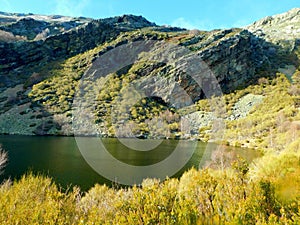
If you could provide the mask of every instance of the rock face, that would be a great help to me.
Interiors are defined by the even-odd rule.
[[[124,103],[124,107],[130,114],[128,127],[132,126],[132,121],[142,124],[161,113],[167,118],[171,130],[178,132],[180,128],[175,126],[177,110],[192,105],[200,99],[208,97],[204,89],[211,90],[212,82],[206,79],[205,74],[201,75],[202,87],[199,86],[189,71],[197,70],[198,64],[188,64],[187,71],[181,71],[166,62],[153,62],[162,55],[173,59],[174,65],[183,58],[196,57],[211,71],[224,94],[257,82],[259,78],[273,75],[284,68],[296,68],[300,62],[296,53],[300,42],[300,9],[294,9],[284,14],[265,18],[243,29],[233,29],[206,31],[188,31],[184,29],[158,26],[139,16],[126,15],[118,17],[95,20],[88,18],[76,18],[60,16],[46,16],[27,14],[0,13],[0,133],[40,135],[54,134],[61,135],[72,135],[73,101],[76,94],[80,89],[80,80],[88,70],[92,70],[102,55],[118,50],[120,46],[128,46],[128,51],[118,53],[121,61],[130,60],[130,50],[135,43],[165,42],[184,49],[174,53],[174,47],[167,49],[156,44],[149,57],[139,53],[139,59],[132,64],[91,80],[92,86],[81,90],[90,89],[94,91],[83,96],[97,105],[86,105],[86,111],[92,113],[96,124],[95,133],[84,121],[79,121],[77,134],[110,135],[113,123],[110,118],[111,110],[120,98],[128,100],[131,93],[124,92],[130,82],[143,90],[148,90],[150,95],[159,97],[156,103],[148,102],[153,108],[143,115],[143,105],[134,106]],[[193,112],[185,117],[195,121],[191,132],[196,134],[200,123],[207,125],[213,116],[199,112]],[[148,132],[146,128],[138,128],[142,135]],[[104,90],[97,90],[98,85],[104,85]],[[174,105],[174,96],[181,100]],[[182,94],[182,90],[187,93],[188,98]],[[109,61],[117,63],[113,57]],[[238,108],[246,108],[239,105]],[[174,113],[172,107],[176,108]]]
[[[229,33],[229,37],[223,37],[216,33],[215,35],[220,37],[215,43],[215,45],[206,48],[198,53],[205,62],[206,62],[216,75],[222,86],[222,91],[226,93],[230,92],[238,88],[244,87],[257,79],[258,72],[265,66],[270,64],[270,57],[271,56],[266,48],[267,43],[262,39],[253,35],[253,34],[246,30],[242,30],[231,36],[230,36],[234,31],[228,30],[230,31],[221,31],[220,33]]]

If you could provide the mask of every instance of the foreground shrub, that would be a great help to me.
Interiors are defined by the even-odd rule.
[[[58,189],[51,179],[30,174],[22,177],[19,181],[3,183],[0,188],[0,224],[139,224],[276,224],[300,224],[300,195],[296,190],[300,190],[300,184],[294,171],[298,171],[299,165],[289,157],[274,158],[274,167],[292,165],[295,170],[276,175],[272,170],[266,170],[267,175],[258,173],[251,166],[250,169],[242,162],[235,163],[233,167],[225,170],[215,170],[207,169],[199,171],[194,169],[187,172],[179,179],[168,179],[163,182],[147,178],[140,187],[136,187],[117,189],[110,188],[106,186],[96,185],[86,193],[80,193],[76,188],[65,193]],[[287,198],[283,183],[294,178],[293,186],[295,192]],[[257,167],[261,164],[257,163]]]
[[[31,175],[24,176],[18,181],[11,184],[7,182],[0,187],[0,224],[73,224],[76,220],[76,197],[78,193],[75,191],[67,195],[59,191],[56,185],[52,183],[51,179],[38,176]]]

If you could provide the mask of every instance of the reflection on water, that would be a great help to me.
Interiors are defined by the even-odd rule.
[[[81,137],[76,139],[79,149],[86,160],[93,169],[106,178],[112,181],[127,185],[141,184],[144,178],[156,178],[162,180],[175,174],[188,163],[197,147],[198,142],[194,141],[180,140],[181,141],[162,140],[160,145],[153,143],[154,149],[149,151],[141,150],[132,150],[125,146],[123,140],[114,139],[84,138]],[[143,149],[143,146],[147,146],[148,149],[155,140],[139,140],[131,139],[132,142],[135,142],[136,149]]]
[[[128,178],[128,183],[133,182],[138,182],[144,176],[154,177],[159,173],[159,178],[163,179],[166,175],[173,174],[179,175],[185,170],[193,166],[198,168],[199,164],[210,158],[212,150],[217,148],[217,145],[210,144],[208,147],[206,143],[171,140],[164,140],[155,148],[149,151],[139,151],[137,146],[134,150],[123,144],[131,141],[127,138],[126,142],[115,139],[102,139],[89,137],[77,138],[77,143],[74,137],[47,137],[25,136],[0,136],[0,142],[4,148],[8,153],[9,160],[4,172],[0,179],[1,180],[8,178],[14,179],[19,177],[28,171],[45,174],[51,176],[58,183],[65,188],[72,185],[80,186],[82,190],[86,190],[98,183],[112,185],[111,181],[101,176],[91,168],[91,166],[106,177],[110,177],[122,172],[125,174],[116,176],[116,181],[121,175]],[[255,151],[248,149],[231,148],[226,150],[237,152],[242,157],[250,161],[259,155]],[[105,153],[99,154],[99,143],[106,149]],[[122,163],[114,166],[112,159]],[[130,167],[124,167],[114,168],[123,164],[132,166]],[[131,169],[138,166],[140,170],[133,170]],[[106,171],[105,175],[99,168]],[[131,143],[135,146],[134,139]],[[176,148],[179,150],[174,154]],[[206,159],[201,162],[202,157]],[[84,153],[84,159],[81,153]],[[139,171],[139,173],[134,172]]]

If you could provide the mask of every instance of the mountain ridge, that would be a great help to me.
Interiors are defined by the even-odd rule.
[[[120,46],[137,42],[162,41],[186,48],[192,54],[202,59],[214,73],[224,94],[230,94],[246,88],[250,85],[255,85],[263,79],[276,79],[276,72],[289,70],[290,77],[294,74],[299,65],[298,49],[300,36],[297,32],[285,43],[286,39],[270,38],[273,29],[278,25],[282,30],[287,27],[285,20],[281,23],[278,16],[274,16],[275,20],[265,19],[255,23],[247,29],[240,28],[208,31],[188,30],[157,25],[140,16],[127,15],[105,19],[93,20],[85,18],[78,18],[66,17],[71,24],[61,25],[61,29],[67,29],[49,36],[57,23],[52,24],[46,21],[35,22],[33,18],[24,20],[22,13],[21,19],[0,25],[0,55],[5,57],[0,57],[0,105],[2,109],[0,113],[0,133],[6,134],[47,135],[72,135],[72,103],[81,78],[86,70],[102,55]],[[95,123],[98,131],[93,132],[87,128],[80,130],[81,134],[88,135],[114,136],[114,125],[109,118],[110,108],[118,100],[118,94],[125,90],[128,81],[136,83],[139,78],[149,83],[157,73],[161,74],[161,84],[156,93],[163,95],[162,99],[147,99],[130,108],[130,123],[135,123],[136,129],[134,136],[149,136],[148,128],[143,125],[147,121],[162,115],[170,114],[165,129],[169,131],[169,137],[185,137],[176,119],[180,112],[166,107],[169,103],[170,96],[164,93],[180,94],[166,91],[175,83],[192,97],[194,107],[199,108],[197,102],[206,97],[203,91],[188,74],[177,73],[167,65],[157,63],[147,64],[137,61],[131,67],[107,76],[107,90],[96,94],[97,106],[93,109]],[[211,123],[213,118],[210,114],[199,112],[204,110],[200,106],[200,111],[190,116],[197,120],[192,136],[197,138],[201,129]],[[298,8],[284,14],[284,18],[293,18],[298,21]],[[241,117],[236,114],[247,115],[239,109],[231,109],[235,114],[226,116],[236,121]],[[16,25],[20,21],[28,25],[27,29],[31,31],[23,37],[22,32],[26,32]],[[3,42],[3,32],[10,32],[15,39]],[[40,39],[35,38],[47,28],[51,31]],[[61,23],[63,17],[57,16],[50,16]],[[272,30],[267,27],[268,23],[263,21],[278,21],[271,24]],[[30,33],[37,24],[40,29],[36,30],[34,34]],[[261,96],[252,102],[261,102]],[[137,111],[141,107],[147,111]],[[8,14],[14,17],[20,14]],[[164,137],[158,132],[157,137]],[[205,123],[201,117],[208,119]],[[0,19],[4,17],[2,12]]]
[[[286,39],[290,40],[292,39],[299,38],[300,28],[299,22],[300,18],[300,8],[294,8],[284,13],[279,14],[272,16],[268,16],[255,22],[252,24],[246,27],[245,28],[255,33],[260,33],[258,34],[264,36],[266,35],[268,39],[273,40],[277,40]],[[272,38],[271,36],[271,32],[273,36]],[[280,35],[277,34],[280,32]],[[284,29],[279,29],[282,28]]]
[[[0,55],[7,57],[1,59],[0,74],[8,75],[7,73],[15,70],[22,65],[28,66],[32,62],[34,64],[38,64],[40,60],[44,63],[48,63],[54,59],[65,58],[70,57],[96,47],[98,45],[115,38],[122,32],[126,32],[148,27],[156,27],[156,25],[139,16],[128,15],[104,19],[94,20],[81,22],[76,25],[76,18],[75,20],[71,17],[66,17],[71,20],[65,25],[61,27],[62,31],[52,35],[44,31],[50,28],[54,30],[57,28],[57,23],[51,24],[46,23],[42,29],[39,28],[41,21],[36,24],[29,14],[29,18],[24,19],[23,17],[19,20],[11,24],[7,24],[3,30],[3,24],[0,28],[0,34],[2,30],[2,41],[0,44]],[[29,32],[28,37],[32,37],[29,39],[21,35],[25,32]],[[34,35],[30,34],[32,30],[36,30],[36,25],[38,25],[39,30],[36,31]],[[4,37],[12,38],[12,41],[3,41]],[[27,24],[26,26],[22,25],[20,31],[18,23]],[[170,30],[173,28],[162,28],[165,30]],[[64,30],[67,25],[70,29]]]

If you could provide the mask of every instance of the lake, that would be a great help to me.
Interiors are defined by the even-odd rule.
[[[187,168],[203,166],[211,157],[211,153],[222,146],[214,144],[209,144],[197,141],[163,140],[147,140],[125,139],[86,137],[75,138],[73,137],[63,137],[17,136],[5,135],[0,137],[0,143],[4,149],[8,152],[8,162],[3,173],[0,178],[0,182],[8,178],[17,179],[27,172],[32,172],[35,174],[41,174],[49,176],[64,189],[75,185],[79,186],[82,190],[86,190],[95,185],[95,183],[106,184],[110,186],[116,183],[129,184],[140,183],[143,178],[148,177],[156,177],[163,179],[167,176],[180,176]],[[231,154],[238,155],[249,162],[260,155],[254,150],[242,148],[226,147],[226,154]]]

